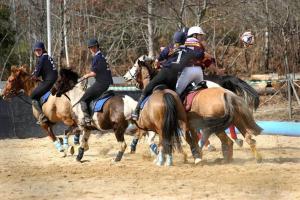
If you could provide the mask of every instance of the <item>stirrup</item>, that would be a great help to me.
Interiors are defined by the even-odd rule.
[[[44,114],[40,114],[36,123],[36,124],[40,125],[45,123],[49,121],[45,115]]]
[[[135,121],[137,121],[139,117],[139,114],[135,113],[132,113],[131,115],[131,119]]]

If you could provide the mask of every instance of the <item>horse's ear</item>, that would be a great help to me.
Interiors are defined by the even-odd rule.
[[[11,73],[16,73],[18,71],[18,67],[14,65],[11,67]]]
[[[23,65],[19,68],[25,72],[30,73],[29,70],[30,72],[29,67],[29,66],[25,64]]]

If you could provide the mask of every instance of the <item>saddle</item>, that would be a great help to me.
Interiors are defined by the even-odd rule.
[[[155,86],[151,94],[145,98],[142,102],[140,106],[140,110],[142,110],[144,107],[146,103],[149,99],[152,93],[157,90],[161,90],[168,89],[168,87],[166,85],[162,84]]]
[[[51,92],[49,91],[43,95],[40,99],[40,101],[39,101],[41,106],[45,103],[46,103],[48,99],[51,94]]]
[[[190,111],[193,100],[197,93],[202,90],[208,88],[206,84],[206,81],[202,81],[196,85],[189,84],[181,95],[180,97],[187,112]]]
[[[111,90],[107,90],[109,91],[106,91],[98,98],[92,101],[91,102],[89,105],[89,110],[91,114],[91,115],[95,112],[100,112],[104,111],[102,110],[104,105],[107,101],[108,100],[115,95],[113,91]]]

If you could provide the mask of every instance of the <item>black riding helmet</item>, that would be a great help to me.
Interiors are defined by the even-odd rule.
[[[90,39],[88,42],[88,48],[94,47],[95,46],[99,47],[99,43],[98,43],[97,39],[93,38],[94,39]]]

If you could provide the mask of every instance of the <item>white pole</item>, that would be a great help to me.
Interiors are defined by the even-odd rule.
[[[51,16],[50,9],[50,0],[46,0],[47,12],[47,32],[48,48],[48,53],[51,57],[51,29],[50,14]]]
[[[67,38],[68,40],[67,35],[67,26],[66,21],[67,23],[66,10],[66,0],[64,0],[64,17],[63,15],[64,21],[63,27],[64,33],[64,37],[65,49],[66,57],[67,67],[69,67],[69,60],[68,47],[68,43],[66,42],[68,42]]]

